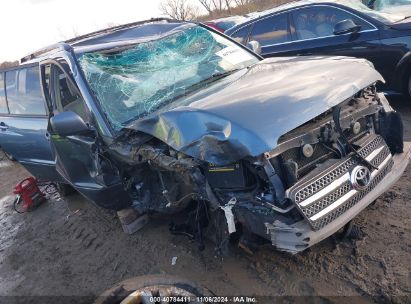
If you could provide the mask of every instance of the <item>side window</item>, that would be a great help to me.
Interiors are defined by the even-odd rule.
[[[41,90],[39,72],[39,66],[26,68],[15,70],[5,72],[6,84],[6,90],[7,98],[10,114],[31,115],[46,115],[44,99]]]
[[[294,23],[298,40],[317,38],[325,37],[334,35],[334,26],[339,22],[350,18],[355,24],[360,25],[362,31],[372,29],[372,26],[358,17],[340,9],[331,7],[320,7],[304,8],[292,12],[292,16]]]
[[[247,26],[242,28],[230,36],[235,40],[235,41],[244,45],[247,43],[247,39],[249,34],[250,28],[250,26]]]
[[[0,114],[8,114],[8,110],[6,101],[5,92],[4,74],[2,73],[0,73]]]
[[[54,102],[54,107],[56,108],[56,112],[72,111],[76,113],[86,121],[88,120],[87,118],[85,104],[84,100],[79,91],[76,85],[72,82],[64,71],[60,67],[56,65],[50,66],[45,66],[45,79],[46,87],[50,87],[49,91],[52,98]]]
[[[251,35],[250,40],[254,40],[259,42],[263,46],[271,45],[276,44],[287,42],[291,40],[290,34],[288,28],[288,14],[282,14],[274,16],[259,21],[255,23]]]

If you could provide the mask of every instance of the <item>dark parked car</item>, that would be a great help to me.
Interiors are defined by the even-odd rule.
[[[233,16],[229,17],[217,19],[210,21],[205,22],[205,24],[223,33],[232,27],[240,23],[244,22],[247,18],[243,16]]]
[[[381,73],[387,83],[385,88],[403,93],[411,96],[411,18],[401,14],[388,14],[372,10],[357,0],[314,1],[304,0],[280,6],[255,16],[247,21],[230,29],[225,33],[246,46],[251,41],[259,41],[262,57],[305,55],[340,55],[364,58],[372,62],[377,70]]]
[[[18,160],[35,176],[69,184],[90,200],[102,207],[121,211],[132,210],[143,216],[152,212],[181,215],[175,219],[184,219],[170,226],[173,232],[192,235],[201,243],[204,234],[212,237],[222,249],[230,239],[257,243],[268,241],[281,250],[292,252],[304,250],[339,230],[400,178],[409,161],[410,145],[403,145],[401,120],[382,94],[377,93],[375,85],[383,79],[367,60],[341,57],[304,57],[263,59],[248,49],[206,26],[163,19],[157,19],[113,28],[80,37],[39,51],[23,58],[21,66],[0,72],[0,146]]]
[[[380,11],[385,13],[396,14],[404,16],[411,16],[411,1],[409,0],[372,0],[370,1],[369,1],[367,6],[375,10]]]
[[[398,7],[396,6],[410,5],[411,3],[411,1],[409,0],[369,0],[367,1],[363,1],[364,4],[367,4],[367,6],[373,9],[378,10],[384,10],[385,8]]]

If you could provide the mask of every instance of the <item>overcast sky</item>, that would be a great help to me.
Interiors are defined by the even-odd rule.
[[[18,60],[23,56],[42,47],[70,38],[77,34],[82,34],[106,27],[111,23],[122,24],[162,15],[158,8],[161,0],[2,0],[0,3],[1,7],[0,26],[0,62],[5,61]]]

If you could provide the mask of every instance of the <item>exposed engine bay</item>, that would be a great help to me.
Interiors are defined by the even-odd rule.
[[[133,208],[142,214],[153,212],[172,214],[183,214],[183,223],[172,223],[170,227],[172,232],[191,235],[203,245],[203,236],[207,235],[214,239],[221,250],[231,240],[260,243],[271,240],[279,249],[293,252],[305,249],[304,245],[294,251],[273,241],[273,223],[287,226],[303,221],[308,221],[313,231],[319,230],[330,223],[355,203],[351,198],[358,201],[362,196],[352,192],[366,193],[392,169],[391,155],[402,152],[403,146],[401,118],[389,106],[384,96],[377,94],[374,84],[342,103],[303,125],[280,137],[278,147],[258,157],[249,157],[228,165],[221,166],[197,160],[173,149],[155,138],[130,130],[112,144],[106,152],[113,161],[121,162],[123,184],[133,201]],[[358,165],[370,175],[370,181],[357,187],[349,177]],[[337,210],[326,211],[337,202]],[[352,195],[345,200],[347,193]],[[348,176],[347,180],[341,178]]]

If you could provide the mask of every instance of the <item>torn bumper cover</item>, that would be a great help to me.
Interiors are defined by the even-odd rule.
[[[302,251],[323,240],[336,232],[343,227],[371,203],[392,186],[401,176],[408,165],[411,154],[411,143],[407,142],[404,146],[404,152],[393,156],[390,154],[382,160],[376,155],[375,159],[380,162],[378,169],[372,172],[372,179],[369,187],[362,191],[352,190],[343,195],[326,208],[321,210],[310,218],[298,222],[291,225],[284,224],[278,220],[273,223],[264,223],[271,238],[272,244],[279,250],[295,253]],[[329,222],[317,229],[310,221],[326,217],[333,211],[337,211],[338,215]],[[338,183],[344,181],[340,180],[332,181],[329,186],[336,188]],[[324,196],[323,198],[333,194],[323,192]],[[316,193],[321,195],[321,191]]]

